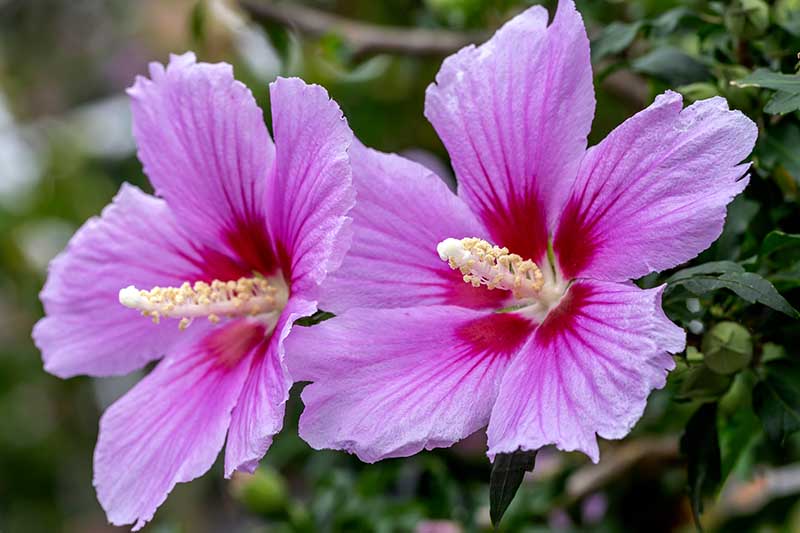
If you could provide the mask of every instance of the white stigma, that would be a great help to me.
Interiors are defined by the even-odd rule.
[[[463,280],[477,287],[483,285],[489,290],[498,289],[511,291],[516,299],[536,298],[544,285],[544,279],[541,269],[530,259],[525,260],[518,255],[510,253],[508,249],[492,245],[483,239],[469,238],[460,239],[448,238],[437,244],[437,251],[441,259],[447,261],[451,268],[459,270],[463,275]]]
[[[119,302],[123,305],[130,308],[136,308],[144,303],[145,299],[140,294],[140,290],[135,287],[132,285],[119,290]]]
[[[452,259],[458,264],[465,262],[469,257],[469,253],[462,244],[462,241],[454,238],[447,238],[439,243],[437,246],[437,252],[441,260],[448,261]]]
[[[119,302],[126,307],[138,310],[145,316],[151,317],[154,323],[158,323],[162,317],[180,319],[179,328],[184,329],[196,318],[206,318],[215,324],[223,317],[256,317],[273,314],[282,310],[288,298],[288,289],[280,277],[270,280],[261,277],[243,278],[236,281],[223,282],[215,279],[211,284],[203,282],[190,283],[186,282],[179,287],[155,287],[150,290],[141,290],[131,285],[119,290]]]

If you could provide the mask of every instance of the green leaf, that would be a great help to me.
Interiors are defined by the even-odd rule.
[[[696,525],[701,530],[699,518],[703,510],[703,498],[714,493],[721,482],[721,457],[717,427],[717,403],[708,403],[701,406],[692,416],[688,422],[680,443],[681,452],[687,457],[687,470],[691,505]]]
[[[785,91],[793,94],[800,93],[800,75],[792,75],[775,72],[764,69],[758,69],[744,78],[731,81],[731,84],[740,87],[757,87]]]
[[[490,477],[490,519],[496,527],[500,522],[509,505],[514,498],[522,482],[525,472],[532,471],[535,465],[536,451],[519,451],[509,454],[498,454],[495,458]]]
[[[191,38],[194,45],[198,46],[202,45],[205,41],[207,21],[207,7],[204,0],[199,0],[193,7],[190,14],[189,26]]]
[[[730,0],[724,14],[724,23],[729,33],[738,39],[751,40],[764,34],[769,25],[769,5],[763,0]]]
[[[666,284],[672,284],[682,280],[689,279],[694,276],[704,274],[744,273],[745,269],[740,265],[732,261],[717,261],[707,262],[697,266],[683,269],[675,273],[666,280]]]
[[[631,65],[634,70],[663,80],[674,86],[683,85],[710,79],[710,71],[704,63],[675,47],[663,46],[655,48],[648,53],[636,59]]]
[[[313,315],[299,318],[293,323],[296,325],[305,327],[309,327],[334,317],[335,315],[332,313],[321,310],[317,310]]]
[[[778,250],[791,247],[800,247],[800,234],[789,234],[779,230],[772,230],[765,238],[762,244],[760,253],[763,257]]]
[[[798,313],[775,288],[769,281],[757,274],[749,272],[744,272],[741,266],[731,262],[721,261],[698,266],[693,269],[686,269],[677,273],[667,280],[670,287],[682,286],[697,296],[721,289],[728,289],[750,303],[760,303],[795,318],[798,317]],[[724,269],[730,269],[719,275],[717,272]]]
[[[797,197],[800,180],[800,150],[796,150],[800,143],[800,126],[791,121],[782,121],[781,123],[765,130],[759,138],[756,149],[756,155],[760,167],[771,172],[772,178],[781,189],[786,199],[793,200]]]
[[[780,443],[784,442],[787,436],[800,429],[800,364],[786,359],[778,359],[766,365],[766,377],[757,384],[753,391],[753,408],[761,420],[765,432],[770,440]]]
[[[674,378],[679,384],[678,392],[675,396],[676,400],[688,400],[711,401],[720,398],[727,390],[731,382],[731,378],[714,372],[708,368],[705,364],[701,364],[690,367]]]
[[[777,272],[771,275],[770,278],[773,283],[785,291],[791,290],[800,286],[800,261],[798,261],[788,267]]]
[[[758,417],[754,413],[752,407],[752,390],[756,381],[756,375],[752,372],[740,372],[736,376],[732,385],[728,391],[718,403],[717,427],[719,438],[721,457],[721,478],[723,483],[731,474],[735,474],[741,479],[748,477],[751,471],[754,459],[754,449],[760,441],[763,434]]]
[[[714,244],[711,251],[714,258],[723,259],[735,258],[740,256],[743,241],[742,237],[746,232],[751,223],[762,207],[760,203],[755,201],[750,200],[742,196],[738,196],[727,206],[726,220],[723,232]]]
[[[775,23],[794,36],[800,36],[800,0],[777,0],[773,8],[773,15]]]
[[[651,23],[654,32],[660,35],[665,35],[673,33],[675,31],[682,19],[689,15],[693,15],[692,11],[685,7],[681,6],[668,10],[653,20]]]
[[[591,51],[592,61],[596,62],[609,55],[616,54],[626,49],[633,41],[644,23],[640,21],[630,23],[626,23],[614,22],[605,27],[602,32],[591,44]]]
[[[718,96],[720,93],[719,89],[716,84],[708,82],[697,82],[675,88],[679,92],[685,97],[692,102]]]
[[[796,111],[800,108],[800,93],[792,93],[784,91],[777,91],[766,104],[764,108],[764,112],[771,114],[784,114]]]
[[[702,350],[704,354],[704,361],[711,370],[719,374],[726,375],[733,374],[747,367],[751,363],[753,352],[753,342],[749,331],[743,326],[735,322],[725,321],[715,325],[703,336]]]
[[[767,167],[784,166],[793,177],[796,182],[800,182],[800,150],[796,150],[800,143],[800,127],[792,121],[767,131],[766,136],[760,136],[758,150],[760,158]]]
[[[725,419],[719,419],[718,430],[721,459],[721,482],[725,481],[732,472],[741,470],[742,466],[748,463],[748,455],[752,454],[753,446],[758,440],[761,434],[759,426],[759,420],[748,406],[738,410]]]

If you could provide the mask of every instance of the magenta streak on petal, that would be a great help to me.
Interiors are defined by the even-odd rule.
[[[581,163],[575,188],[565,208],[555,233],[554,248],[564,275],[569,278],[580,277],[618,281],[633,278],[675,266],[695,256],[713,242],[722,230],[727,205],[747,184],[747,178],[741,179],[748,167],[740,163],[752,149],[757,133],[755,124],[738,111],[731,111],[724,99],[715,98],[699,101],[683,109],[680,94],[668,92],[659,96],[652,105],[627,120],[598,145],[589,150]]]
[[[511,252],[519,255],[525,259],[540,261],[545,256],[547,247],[547,231],[540,228],[547,228],[547,222],[541,209],[541,202],[532,194],[524,198],[515,195],[508,199],[508,203],[503,207],[505,220],[492,222],[488,222],[489,227],[496,245],[508,248]]]
[[[192,54],[173,58],[168,68],[151,64],[152,81],[140,78],[129,92],[133,100],[134,132],[145,171],[163,200],[126,186],[100,220],[90,220],[58,262],[42,298],[48,313],[34,334],[50,371],[66,376],[87,372],[103,375],[127,372],[163,355],[161,363],[103,415],[95,456],[95,484],[100,502],[113,524],[133,523],[136,530],[148,522],[174,485],[202,475],[213,463],[230,429],[234,443],[226,453],[226,475],[236,469],[253,470],[282,424],[284,406],[292,380],[284,368],[282,343],[296,319],[313,313],[317,306],[313,298],[300,298],[298,289],[283,310],[269,315],[228,320],[218,325],[200,319],[183,333],[173,324],[156,325],[120,303],[119,290],[132,285],[144,289],[181,286],[185,282],[233,281],[241,277],[282,275],[293,284],[303,284],[310,293],[339,261],[350,241],[344,229],[353,197],[346,151],[352,135],[337,106],[320,87],[309,87],[299,80],[275,82],[273,89],[289,84],[299,92],[273,98],[273,111],[281,99],[288,108],[281,116],[286,128],[298,127],[283,145],[279,160],[293,162],[277,177],[273,146],[260,111],[248,89],[233,79],[231,65],[196,64]],[[305,119],[297,122],[295,110],[302,109]],[[269,199],[278,210],[265,209]],[[301,94],[317,95],[313,102]]]
[[[295,328],[287,343],[287,361],[295,379],[314,381],[302,391],[306,409],[301,418],[300,433],[313,447],[342,449],[358,455],[362,460],[373,462],[384,458],[410,455],[424,449],[446,446],[467,436],[486,424],[502,373],[511,356],[535,327],[529,321],[513,315],[482,312],[454,306],[427,306],[418,308],[390,309],[354,308],[313,328]]]
[[[539,263],[547,250],[548,237],[567,198],[586,144],[594,108],[594,102],[588,42],[582,20],[571,0],[560,1],[552,24],[547,26],[548,14],[541,6],[532,7],[508,22],[488,41],[479,47],[468,46],[446,59],[433,84],[427,89],[425,112],[448,150],[459,182],[459,194],[488,228],[490,235],[481,237]]]
[[[595,437],[620,438],[626,435],[641,415],[651,391],[664,385],[667,372],[675,365],[669,353],[677,353],[685,347],[685,333],[668,320],[661,309],[661,289],[642,290],[630,283],[624,284],[583,280],[573,283],[559,306],[550,312],[530,340],[513,360],[504,377],[488,429],[490,455],[522,449],[536,449],[547,444],[554,444],[561,450],[581,450],[596,462],[600,454]]]
[[[233,409],[250,367],[250,354],[261,342],[249,334],[250,341],[224,347],[214,338],[219,335],[228,337],[232,329],[241,332],[242,322],[235,322],[212,331],[199,340],[188,337],[146,377],[106,411],[102,418],[94,460],[94,482],[99,499],[111,522],[116,525],[134,523],[134,529],[138,529],[151,519],[156,509],[165,499],[176,483],[188,481],[206,472],[210,468],[223,445]]]
[[[457,305],[473,309],[498,309],[503,307],[508,303],[510,293],[502,290],[488,290],[484,287],[475,287],[463,281],[463,275],[458,270],[449,269],[446,271],[436,271],[442,280],[441,287],[442,302],[451,305]]]
[[[590,171],[580,195],[580,200],[571,199],[565,209],[563,226],[559,226],[559,242],[563,244],[558,248],[565,251],[565,257],[569,257],[569,263],[564,266],[564,275],[569,278],[575,276],[590,263],[594,250],[602,245],[601,237],[595,234],[596,227],[612,209],[618,211],[626,207],[626,202],[617,205],[628,194],[627,201],[628,205],[636,200],[636,195],[629,194],[630,183],[617,184],[613,197],[598,202],[599,197],[608,191],[603,190],[625,155],[625,152],[621,152],[614,165],[605,177],[602,185],[596,185],[590,200],[585,202],[587,184],[597,182],[598,178],[592,179],[596,166]],[[646,177],[655,168],[665,161],[683,146],[700,134],[696,134],[679,145],[671,147],[669,151],[652,162],[640,175]],[[590,214],[591,208],[595,208],[599,211]],[[563,230],[564,236],[560,235]]]
[[[236,320],[208,336],[205,340],[205,348],[211,357],[215,359],[219,365],[230,368],[238,364],[242,357],[251,352],[255,351],[256,346],[262,343],[266,344],[269,340],[265,338],[265,330],[263,326],[257,323],[252,323],[245,320]]]
[[[358,414],[364,420],[387,408],[389,403],[400,399],[404,408],[397,413],[402,416],[415,409],[425,400],[419,392],[420,387],[431,389],[440,387],[444,382],[449,382],[447,387],[461,386],[480,365],[484,366],[481,376],[476,380],[479,387],[487,372],[496,365],[495,360],[500,358],[507,359],[517,351],[534,329],[532,322],[513,314],[493,314],[477,318],[460,326],[455,332],[456,337],[463,343],[461,349],[450,350],[446,358],[437,365],[431,365],[427,370],[415,376],[412,381],[399,381],[392,386],[385,388],[378,398],[373,398],[374,403],[373,407]],[[451,397],[446,395],[444,401],[448,403]]]
[[[456,331],[456,335],[464,344],[465,349],[451,352],[451,357],[443,364],[431,368],[430,374],[418,376],[418,383],[425,383],[427,387],[436,388],[451,377],[457,376],[455,380],[456,386],[460,386],[478,366],[485,365],[478,381],[479,386],[496,358],[511,358],[535,328],[530,321],[513,314],[494,314],[477,318],[460,326]],[[406,391],[404,399],[408,401],[406,411],[413,410],[422,400],[421,395],[417,394],[414,388],[405,383]],[[387,391],[386,398],[390,398],[394,391]],[[491,361],[487,366],[486,361]]]
[[[534,327],[530,321],[513,313],[497,313],[477,318],[460,326],[456,332],[457,336],[468,345],[472,347],[472,354],[483,354],[483,356],[509,356],[514,353],[533,331]]]

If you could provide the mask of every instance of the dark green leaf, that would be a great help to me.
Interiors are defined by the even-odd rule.
[[[603,31],[591,44],[591,51],[592,61],[596,62],[609,55],[616,54],[623,51],[632,43],[642,26],[642,22],[638,21],[633,23],[626,23],[614,22],[605,27]]]
[[[772,230],[765,238],[762,244],[760,254],[764,256],[778,250],[790,247],[800,247],[800,234],[789,234],[779,230]]]
[[[766,69],[759,69],[744,78],[732,81],[732,84],[739,87],[757,87],[785,91],[793,94],[800,93],[800,75],[792,75],[775,72],[770,71]]]
[[[777,0],[773,8],[773,15],[775,23],[794,36],[800,36],[800,0]]]
[[[710,78],[710,71],[705,64],[675,47],[664,46],[656,48],[632,62],[632,68],[638,72],[662,79],[672,85],[683,85],[706,80]]]
[[[751,372],[739,372],[730,388],[719,402],[717,424],[720,445],[721,459],[721,478],[723,483],[734,472],[741,477],[746,477],[750,474],[754,458],[754,448],[760,440],[763,434],[760,430],[760,423],[752,408],[752,390],[756,382],[756,375]]]
[[[784,291],[790,290],[800,286],[800,261],[797,261],[788,267],[777,272],[770,276],[771,281],[778,287],[779,287]]]
[[[290,62],[292,43],[289,30],[283,25],[275,23],[263,23],[262,26],[266,33],[270,42],[275,49],[281,61],[282,69],[286,70]]]
[[[796,150],[800,143],[800,127],[796,124],[789,122],[769,131],[767,135],[759,137],[758,152],[761,160],[768,168],[782,166],[793,176],[795,181],[800,182],[800,150]]]
[[[714,244],[712,248],[713,257],[719,259],[727,259],[739,257],[743,243],[742,235],[746,233],[750,224],[762,207],[759,203],[748,199],[741,195],[737,197],[728,205],[725,224],[722,234]]]
[[[701,530],[699,518],[703,510],[703,499],[715,492],[721,480],[721,458],[717,428],[717,403],[708,403],[701,406],[690,419],[680,442],[680,449],[687,459],[687,469],[690,497],[693,513],[697,527]]]
[[[792,201],[798,196],[798,185],[800,185],[800,150],[795,149],[800,145],[800,126],[791,121],[783,121],[779,124],[766,130],[759,138],[756,148],[756,155],[760,167],[771,172],[773,181],[779,186],[785,198]]]
[[[766,377],[757,384],[753,392],[753,406],[761,421],[765,432],[772,441],[782,443],[788,435],[800,429],[800,364],[786,359],[778,359],[766,365]]]
[[[510,454],[499,454],[495,457],[490,478],[490,517],[493,524],[497,526],[515,495],[524,478],[525,472],[532,471],[535,465],[536,451],[518,451]]]
[[[299,318],[293,323],[296,325],[306,327],[312,326],[319,323],[334,317],[335,315],[329,312],[318,310],[313,315]]]
[[[694,276],[704,274],[713,274],[742,273],[746,270],[740,265],[732,261],[712,261],[693,267],[683,269],[675,273],[666,280],[666,284],[672,284],[682,280],[689,279]]]
[[[746,464],[748,454],[752,453],[752,447],[761,434],[759,430],[759,421],[750,407],[737,410],[718,424],[718,431],[720,444],[721,462],[721,479],[723,483],[732,472],[739,469],[741,464]]]
[[[778,311],[782,312],[792,317],[798,317],[798,313],[775,288],[770,282],[758,274],[747,272],[737,272],[733,271],[718,275],[712,274],[700,274],[671,280],[671,286],[682,286],[694,294],[699,296],[715,290],[724,289],[730,290],[749,303],[760,303]]]
[[[784,114],[796,111],[800,108],[800,93],[792,93],[784,91],[777,91],[771,98],[765,106],[764,111],[770,114]]]
[[[204,43],[206,32],[207,8],[204,0],[200,0],[193,6],[190,16],[190,34],[193,42],[196,46]]]
[[[651,26],[656,34],[663,35],[670,34],[675,31],[682,19],[689,15],[692,15],[692,11],[685,7],[676,7],[660,15],[651,22]]]

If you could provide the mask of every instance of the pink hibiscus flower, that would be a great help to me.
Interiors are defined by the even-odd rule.
[[[224,470],[227,478],[236,470],[253,471],[283,424],[284,406],[292,381],[285,368],[283,344],[296,318],[315,312],[318,286],[330,269],[337,267],[349,242],[349,219],[344,216],[354,204],[347,150],[353,138],[339,108],[321,87],[305,85],[300,79],[279,79],[270,86],[275,143],[270,138],[260,110],[248,88],[234,80],[231,65],[196,63],[193,53],[172,57],[168,67],[151,63],[149,79],[139,77],[129,92],[133,102],[134,132],[142,162],[159,198],[126,184],[100,218],[89,220],[53,262],[41,297],[47,315],[35,327],[33,337],[41,350],[46,370],[59,376],[125,374],[163,356],[156,368],[106,411],[101,420],[94,460],[94,481],[100,502],[112,523],[144,526],[177,482],[187,482],[209,470],[227,438]]]
[[[354,243],[340,270],[327,280],[320,306],[340,315],[315,327],[297,331],[286,346],[295,378],[314,382],[304,389],[300,434],[315,448],[345,449],[370,462],[452,444],[488,424],[488,455],[535,449],[552,443],[562,450],[579,450],[598,461],[597,436],[613,440],[625,436],[642,414],[650,391],[663,386],[675,353],[685,349],[685,333],[667,319],[661,308],[662,287],[643,291],[629,280],[688,261],[710,245],[722,231],[727,205],[747,184],[745,159],[758,135],[755,124],[718,97],[683,108],[680,95],[669,91],[613,131],[603,142],[587,150],[586,141],[595,108],[588,41],[582,21],[572,1],[561,1],[551,26],[545,9],[534,6],[510,21],[481,47],[468,46],[446,60],[427,93],[425,112],[448,149],[459,182],[458,196],[421,165],[355,145],[350,155],[359,202],[353,211]]]

